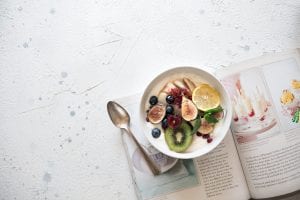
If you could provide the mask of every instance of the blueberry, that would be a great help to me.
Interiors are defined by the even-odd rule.
[[[152,129],[152,136],[155,138],[159,138],[159,137],[161,134],[161,130],[157,128],[153,128],[155,129]]]
[[[155,96],[151,96],[149,100],[149,103],[152,105],[156,105],[158,102],[158,98]]]
[[[167,118],[165,118],[162,120],[162,124],[161,124],[163,129],[166,129],[168,126],[168,122]]]
[[[167,105],[166,108],[166,114],[173,114],[174,110],[173,106],[171,105]]]
[[[166,102],[170,104],[174,103],[175,98],[173,97],[175,96],[169,95],[166,97]]]

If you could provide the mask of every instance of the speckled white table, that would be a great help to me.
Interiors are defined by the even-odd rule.
[[[188,65],[202,67],[212,72],[218,69],[239,61],[261,55],[265,52],[279,51],[300,46],[300,2],[287,0],[263,1],[258,0],[238,1],[231,0],[191,1],[154,0],[150,1],[102,0],[56,0],[52,1],[32,0],[1,0],[0,5],[0,167],[0,200],[70,199],[75,200],[118,199],[135,200],[135,194],[118,130],[111,124],[106,113],[106,102],[115,98],[141,92],[152,78],[159,73],[174,66]]]

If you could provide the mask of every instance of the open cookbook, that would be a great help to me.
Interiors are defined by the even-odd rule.
[[[216,74],[228,92],[232,101],[233,111],[233,117],[231,128],[223,141],[211,152],[203,156],[190,160],[180,160],[172,159],[164,155],[151,146],[141,131],[139,115],[139,107],[141,95],[132,96],[116,100],[127,109],[132,118],[132,131],[154,160],[163,168],[173,167],[166,172],[158,176],[151,175],[136,146],[127,134],[122,134],[123,141],[130,167],[138,199],[161,200],[171,199],[176,200],[241,200],[270,198],[271,199],[300,199],[300,123],[299,119],[300,105],[300,49],[280,53],[270,54],[234,65],[225,70],[219,71]]]

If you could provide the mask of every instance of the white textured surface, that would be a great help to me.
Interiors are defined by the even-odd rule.
[[[300,1],[280,0],[271,1],[251,0],[174,1],[170,0],[137,1],[119,0],[89,1],[59,0],[55,1],[33,0],[0,0],[0,173],[0,200],[70,199],[74,200],[117,199],[135,199],[133,187],[118,130],[109,122],[106,112],[106,101],[122,96],[142,91],[150,80],[157,74],[173,66],[188,65],[203,67],[212,72],[231,63],[260,55],[266,52],[279,51],[300,46]]]

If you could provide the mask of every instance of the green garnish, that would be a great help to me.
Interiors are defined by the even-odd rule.
[[[195,120],[193,120],[193,125],[194,123],[193,127],[192,134],[198,133],[197,132],[201,125],[201,117],[199,114]]]
[[[217,123],[219,120],[213,115],[216,113],[223,111],[223,108],[220,106],[217,107],[212,109],[211,109],[205,112],[204,115],[205,120],[210,123]]]
[[[298,123],[299,122],[300,114],[300,108],[298,108],[296,112],[295,111],[294,115],[292,119],[292,122]]]
[[[207,113],[211,113],[212,114],[217,113],[223,111],[223,108],[220,106],[217,107],[206,111],[205,114]]]
[[[215,117],[214,117],[212,113],[207,113],[203,115],[205,116],[204,117],[207,122],[212,123],[217,123],[219,120]]]

